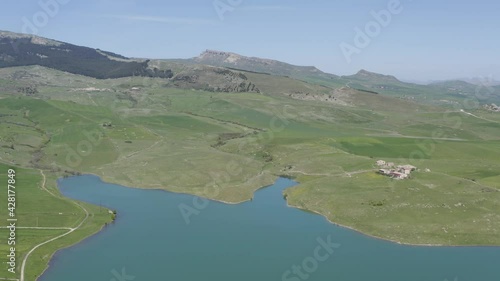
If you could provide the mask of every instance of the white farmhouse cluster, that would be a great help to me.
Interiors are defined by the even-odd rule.
[[[387,176],[391,177],[391,178],[400,180],[402,179],[406,179],[410,177],[411,173],[417,169],[417,167],[410,165],[400,165],[396,166],[393,162],[387,162],[383,160],[378,160],[376,163],[379,168],[378,173]]]

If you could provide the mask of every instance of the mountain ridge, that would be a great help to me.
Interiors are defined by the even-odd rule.
[[[240,60],[249,60],[259,62],[266,64],[280,63],[285,64],[296,67],[300,67],[305,69],[309,69],[312,71],[323,72],[314,66],[305,66],[295,65],[288,63],[272,59],[256,57],[252,56],[246,56],[231,52],[217,50],[213,50],[207,49],[198,56],[197,56],[192,59],[199,61],[203,61],[206,57],[211,55],[220,56],[226,57],[226,62],[234,62]],[[336,76],[338,75],[332,74]]]
[[[111,52],[72,44],[35,35],[0,30],[0,67],[5,67],[29,65],[41,65],[76,74],[81,74],[100,79],[133,76],[140,76],[170,78],[174,76],[170,69],[159,70],[155,65],[151,65],[149,59],[133,59]],[[380,83],[396,84],[402,86],[412,87],[418,84],[404,82],[392,75],[381,74],[363,69],[352,75],[346,75],[340,76],[322,71],[314,66],[300,66],[276,60],[242,55],[232,52],[207,49],[197,56],[189,59],[168,59],[160,61],[179,62],[185,64],[199,64],[244,71],[283,76],[334,88],[341,87],[352,82],[363,82],[365,87],[376,89]],[[456,81],[462,81],[469,88],[476,84],[459,79],[441,81],[419,86],[437,86]],[[49,62],[47,52],[53,55],[58,51],[56,67]],[[76,58],[67,54],[76,49],[79,53]],[[32,48],[23,48],[31,44]]]
[[[342,78],[360,80],[372,80],[376,79],[383,80],[389,82],[405,83],[394,77],[396,76],[383,74],[368,71],[364,69],[360,69],[357,73],[353,75],[341,76]]]
[[[326,83],[339,80],[339,76],[324,72],[313,66],[300,66],[272,59],[241,55],[233,52],[207,49],[197,56],[189,59],[180,60],[187,63],[201,64],[213,66],[222,67],[239,70],[268,74],[293,78],[309,82],[314,82],[319,79],[321,81]]]
[[[136,61],[114,53],[63,42],[34,35],[9,32],[10,31],[0,31],[0,68],[8,67],[38,65],[47,67],[71,73],[102,79],[139,76],[169,78],[173,76],[171,70],[161,70],[148,68],[148,61]]]

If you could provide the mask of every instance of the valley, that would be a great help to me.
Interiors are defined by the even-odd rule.
[[[256,191],[275,182],[278,177],[292,178],[299,184],[284,190],[283,195],[290,206],[320,214],[332,222],[371,236],[403,244],[419,245],[474,246],[500,245],[500,216],[498,212],[500,197],[500,114],[480,106],[498,101],[498,85],[483,96],[474,95],[477,86],[464,82],[419,85],[401,82],[394,77],[362,71],[352,77],[328,75],[315,69],[296,67],[254,58],[237,69],[231,62],[249,60],[232,53],[229,62],[218,60],[219,52],[209,53],[191,60],[153,60],[134,62],[146,69],[135,75],[120,77],[88,76],[39,65],[2,65],[0,75],[0,181],[5,182],[7,168],[16,168],[21,187],[19,194],[20,226],[31,227],[20,234],[23,244],[18,254],[22,256],[41,243],[75,228],[71,234],[37,248],[27,261],[26,280],[33,280],[42,273],[55,251],[67,247],[100,230],[112,217],[107,208],[74,201],[62,196],[57,187],[57,178],[86,174],[97,175],[108,183],[193,195],[231,204],[251,201]],[[379,159],[418,166],[409,179],[399,181],[379,174],[375,162]],[[0,276],[7,276],[7,269],[0,268]],[[263,62],[274,67],[262,69]],[[6,217],[6,210],[1,209],[0,216]]]

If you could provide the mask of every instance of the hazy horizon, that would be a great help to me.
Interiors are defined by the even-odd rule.
[[[0,14],[4,20],[0,29],[16,32],[25,32],[74,44],[107,50],[126,56],[165,59],[194,57],[206,49],[212,49],[237,53],[241,55],[273,59],[297,65],[315,66],[323,71],[339,75],[351,75],[362,69],[379,73],[393,75],[404,81],[421,82],[471,78],[485,78],[500,80],[500,67],[496,48],[500,40],[495,34],[500,21],[495,13],[500,7],[500,3],[481,0],[481,4],[459,1],[452,4],[425,1],[397,0],[370,1],[366,0],[310,3],[302,1],[225,0],[180,2],[152,0],[141,1],[89,0],[84,3],[68,0],[43,0],[39,2],[6,2]]]

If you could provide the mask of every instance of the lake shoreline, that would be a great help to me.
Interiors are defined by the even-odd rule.
[[[465,245],[443,244],[434,244],[430,243],[426,244],[410,243],[403,242],[366,233],[355,228],[342,224],[336,222],[329,219],[326,215],[321,213],[317,211],[304,208],[290,204],[286,197],[285,199],[287,207],[298,209],[303,211],[310,212],[323,217],[331,224],[359,233],[368,237],[401,245],[421,247],[500,247],[500,245]],[[201,198],[215,202],[221,203],[229,205],[236,205],[252,201],[255,197],[255,193],[263,189],[271,187],[274,183],[268,185],[262,186],[253,191],[251,198],[244,200],[236,202],[231,202],[218,199],[209,198],[198,195],[193,194],[184,192],[178,192],[172,191],[162,188],[148,188],[134,187],[118,184],[117,185],[123,186],[127,188],[143,190],[156,190],[176,194],[195,196]],[[301,184],[294,177],[283,175],[276,175],[276,180],[280,178],[291,180],[296,183],[295,185]],[[114,183],[105,181],[101,176],[96,174],[90,173],[86,173],[81,175],[91,175],[99,178],[100,181],[104,183],[114,184]]]
[[[59,248],[48,257],[48,261],[46,266],[39,276],[36,277],[35,281],[39,281],[40,279],[52,265],[54,261],[54,257],[61,251],[69,248],[84,242],[84,241],[102,233],[113,221],[111,222],[103,225],[96,231],[87,236],[84,236],[83,238],[76,242],[63,247]],[[75,200],[70,198],[64,196],[66,198],[70,200]],[[89,204],[91,203],[87,203],[85,204]]]
[[[219,203],[219,206],[214,206],[215,209],[220,209],[224,205],[230,205],[226,207],[226,212],[232,210],[239,211],[230,206],[238,205],[245,202],[252,201],[257,198],[253,204],[245,204],[237,208],[249,208],[255,211],[255,207],[260,210],[261,199],[274,201],[273,205],[276,205],[280,208],[286,208],[301,210],[297,212],[287,212],[285,213],[296,214],[292,217],[298,218],[296,216],[319,222],[323,221],[322,225],[331,225],[327,228],[334,233],[338,231],[345,234],[336,237],[340,243],[345,243],[345,237],[365,237],[364,239],[373,240],[369,243],[382,243],[383,247],[394,247],[398,248],[400,246],[408,247],[410,246],[415,248],[408,248],[417,251],[423,251],[417,249],[426,247],[439,248],[453,248],[457,247],[464,248],[471,248],[475,247],[486,248],[497,247],[495,246],[480,245],[474,246],[450,245],[422,244],[400,243],[402,242],[383,238],[361,232],[354,228],[330,220],[327,216],[316,211],[295,206],[288,201],[285,193],[289,188],[297,186],[300,183],[293,179],[287,178],[279,177],[275,180],[275,184],[263,186],[257,189],[253,194],[252,198],[237,203],[233,202],[225,202],[222,200],[211,199],[205,198],[205,199]],[[84,194],[87,186],[91,186],[90,191],[100,187],[101,183],[109,186],[109,188],[105,188],[100,190],[110,190],[107,192],[120,192],[115,194],[134,194],[134,196],[141,196],[148,193],[143,193],[144,188],[141,188],[126,186],[119,184],[114,184],[104,181],[100,176],[89,174],[79,175],[74,178],[90,176],[95,178],[88,182],[84,180],[87,184],[81,185],[78,184],[79,180],[71,181],[66,184],[62,184],[63,177],[57,180],[57,186],[63,196],[69,199],[90,204],[95,205],[93,198],[99,198],[97,197],[75,197],[69,193],[67,197],[61,191],[67,189],[70,190],[75,185],[80,187],[79,192]],[[92,249],[93,237],[99,237],[98,235],[106,233],[107,226],[111,226],[109,223],[104,225],[98,230],[87,236],[64,247],[57,249],[49,258],[47,265],[41,274],[35,280],[49,280],[52,275],[62,269],[56,265],[61,262],[61,256],[64,260],[64,250],[71,247],[75,247],[76,251],[78,252],[89,247]],[[123,226],[122,222],[126,224],[131,220],[127,220],[127,216],[125,211],[134,212],[133,208],[129,209],[130,205],[121,205],[120,201],[115,200],[107,202],[108,206],[104,205],[104,209],[117,209],[118,211],[117,222],[120,224],[115,226],[119,229],[110,229],[107,231],[114,231],[111,236],[117,235],[117,233],[122,233],[118,230]],[[171,202],[165,206],[170,206],[170,213],[176,217],[180,216],[175,214],[177,201],[170,201],[168,192],[173,196],[178,195],[186,195],[189,197],[172,197],[175,198],[181,198],[182,202],[187,203],[193,198],[204,198],[187,193],[179,193],[170,191],[163,189],[150,189],[160,191],[162,192],[154,193],[145,196],[156,197],[163,193],[164,193],[165,198],[156,203],[165,202]],[[288,224],[294,225],[294,222],[300,222],[300,218],[299,220],[289,220]],[[257,191],[268,189],[264,194],[257,195]],[[161,230],[161,228],[154,227],[152,231]],[[317,217],[313,218],[318,215],[326,219],[326,221]],[[124,212],[124,216],[120,216],[120,211]],[[125,190],[119,190],[122,188],[129,189],[129,191]],[[399,251],[406,251],[403,247]],[[445,249],[436,251],[450,251]],[[146,202],[156,202],[155,200]],[[484,250],[491,251],[496,249]],[[258,227],[254,229],[263,229]],[[479,251],[477,249],[470,251]],[[131,190],[139,190],[135,192]],[[72,199],[74,198],[82,198],[80,199]],[[268,211],[263,213],[269,213],[269,209]],[[108,239],[111,235],[107,235]],[[89,246],[85,243],[90,243]],[[51,271],[51,269],[56,271]]]
[[[366,233],[355,228],[342,224],[333,221],[329,219],[326,215],[316,211],[308,209],[295,206],[289,203],[287,199],[285,198],[286,203],[288,207],[298,209],[303,211],[310,212],[323,217],[330,223],[356,232],[371,238],[377,239],[401,245],[420,247],[500,247],[500,245],[470,245],[438,244],[434,244],[430,243],[426,244],[408,243],[390,239]],[[168,192],[176,194],[181,194],[195,196],[206,199],[212,201],[221,203],[229,205],[236,205],[252,201],[255,197],[255,193],[262,189],[268,188],[274,184],[262,186],[258,188],[252,193],[252,197],[246,200],[236,202],[232,202],[226,201],[220,199],[208,198],[202,196],[184,192],[171,191],[167,189],[163,188],[150,188],[132,187],[120,184],[117,184],[129,188],[145,190],[159,190]],[[283,178],[294,181],[297,185],[301,184],[295,178],[290,176],[284,175],[276,175],[276,180]],[[85,173],[80,176],[89,175],[98,177],[100,181],[104,183],[108,183],[115,184],[115,183],[105,181],[101,176],[96,174],[90,173]]]

